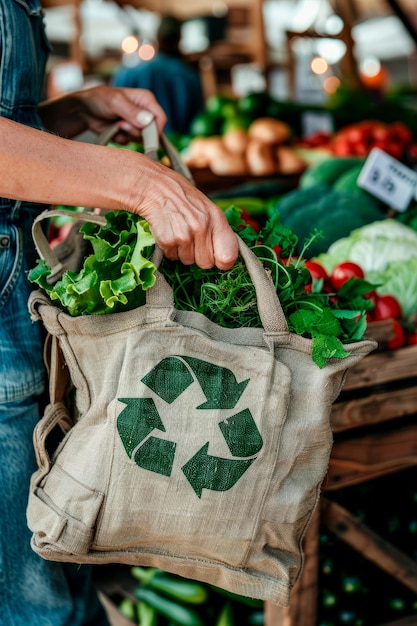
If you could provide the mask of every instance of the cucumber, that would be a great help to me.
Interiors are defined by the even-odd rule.
[[[135,623],[136,623],[136,604],[132,600],[128,598],[124,598],[117,607],[121,615]]]
[[[198,614],[193,610],[187,607],[181,605],[171,600],[160,595],[155,591],[144,586],[138,586],[134,592],[136,598],[140,601],[144,602],[154,609],[159,613],[171,621],[180,626],[204,626],[204,623]]]
[[[229,599],[234,602],[238,602],[250,607],[255,608],[263,608],[263,601],[257,599],[244,596],[230,592],[224,589],[220,588],[216,586],[210,585],[211,589],[221,595]]]
[[[216,626],[234,626],[233,611],[232,606],[230,601],[227,601],[224,605],[222,609],[216,622]]]
[[[196,582],[170,575],[163,571],[155,568],[151,568],[147,569],[138,567],[133,567],[131,573],[136,579],[141,580],[146,587],[161,593],[175,600],[191,604],[202,604],[208,599],[208,591],[203,585]]]
[[[155,608],[144,602],[139,602],[137,605],[137,612],[138,622],[139,626],[157,626],[157,612]]]

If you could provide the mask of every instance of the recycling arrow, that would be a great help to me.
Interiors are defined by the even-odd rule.
[[[240,457],[246,457],[251,456],[259,452],[263,445],[263,441],[249,408],[242,411],[218,423],[230,451],[233,456]]]
[[[241,477],[255,459],[228,459],[209,455],[208,452],[209,443],[207,442],[187,463],[182,466],[182,470],[188,481],[199,498],[201,498],[203,488],[218,491],[225,491],[231,488]]]
[[[189,367],[197,380],[206,397],[206,402],[195,408],[202,409],[231,409],[235,407],[249,381],[249,378],[239,383],[231,370],[203,360],[186,356],[171,356],[161,360],[141,381],[166,402],[171,403],[177,398],[195,381],[185,363],[188,363]]]
[[[256,459],[256,454],[262,449],[263,440],[249,409],[244,409],[220,421],[218,426],[233,458],[215,456],[208,454],[209,442],[205,443],[181,468],[186,478],[197,495],[201,499],[203,489],[218,491],[226,491],[232,487]],[[142,382],[166,403],[171,404],[194,382],[198,382],[206,398],[205,402],[197,406],[196,409],[231,409],[235,407],[250,379],[239,382],[231,370],[194,357],[174,355],[163,359],[142,378]],[[171,476],[176,453],[177,443],[150,434],[155,430],[167,432],[159,415],[154,398],[118,398],[126,406],[117,417],[117,429],[128,457],[143,469],[166,476]]]
[[[155,428],[162,431],[166,431],[165,427],[160,417],[154,402],[153,398],[118,398],[119,401],[127,405],[121,412],[117,419],[117,428],[126,451],[130,458],[134,450]]]
[[[155,429],[166,431],[152,398],[119,398],[126,406],[117,417],[117,428],[127,454],[130,459],[135,451],[133,458],[137,465],[145,469],[170,476],[174,460],[176,446],[174,442],[153,437],[145,438]]]
[[[193,377],[185,363],[176,356],[164,358],[147,374],[142,378],[142,382],[146,385],[161,398],[170,404],[180,396],[194,381]]]
[[[170,476],[171,474],[175,456],[176,443],[151,436],[138,448],[134,456],[134,460],[138,466],[149,471],[152,471],[163,475]]]

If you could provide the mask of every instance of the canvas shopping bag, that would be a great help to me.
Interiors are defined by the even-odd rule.
[[[331,360],[322,370],[311,359],[311,341],[289,332],[275,289],[259,260],[239,238],[239,250],[255,287],[262,328],[227,329],[217,326],[199,313],[175,310],[171,288],[159,272],[155,286],[147,291],[146,306],[117,314],[71,317],[54,305],[42,291],[34,292],[29,303],[33,319],[41,319],[49,334],[51,401],[33,435],[39,468],[32,478],[27,514],[34,550],[45,559],[82,563],[121,563],[156,567],[243,595],[288,605],[290,591],[303,565],[301,542],[318,500],[321,483],[326,473],[333,440],[329,419],[332,403],[338,395],[347,369],[375,348],[375,342],[366,340],[348,345],[349,357]],[[59,425],[65,433],[56,450],[50,453],[47,436]],[[76,219],[89,220],[92,215],[76,213]],[[68,380],[74,393],[68,394]]]

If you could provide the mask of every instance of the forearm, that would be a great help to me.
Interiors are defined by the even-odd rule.
[[[126,207],[130,195],[127,190],[137,180],[134,174],[133,157],[140,159],[141,155],[127,154],[127,151],[85,144],[60,138],[45,132],[32,129],[5,119],[0,119],[0,196],[34,202],[120,209]]]

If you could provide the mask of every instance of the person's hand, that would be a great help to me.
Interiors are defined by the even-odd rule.
[[[141,134],[140,130],[154,120],[160,135],[167,121],[166,115],[153,94],[149,90],[132,88],[121,88],[105,86],[97,86],[66,94],[41,103],[39,107],[39,113],[46,128],[53,133],[68,138],[72,138],[86,130],[99,134],[111,123],[120,120],[120,131],[112,138],[116,142],[122,144],[140,140]]]
[[[223,270],[231,268],[237,259],[238,251],[237,237],[230,227],[222,210],[181,175],[157,162],[147,159],[144,169],[138,169],[138,182],[133,187],[131,193],[136,206],[133,210],[147,220],[157,243],[166,257],[172,260],[178,260],[187,265],[195,263],[205,270],[215,266]]]
[[[130,140],[139,140],[141,136],[140,129],[146,126],[154,119],[160,135],[167,121],[166,115],[153,94],[149,91],[144,89],[98,86],[78,92],[78,97],[81,105],[80,114],[86,122],[89,129],[97,133],[101,133],[110,122],[120,119],[120,132],[113,139],[118,143],[125,143]]]

